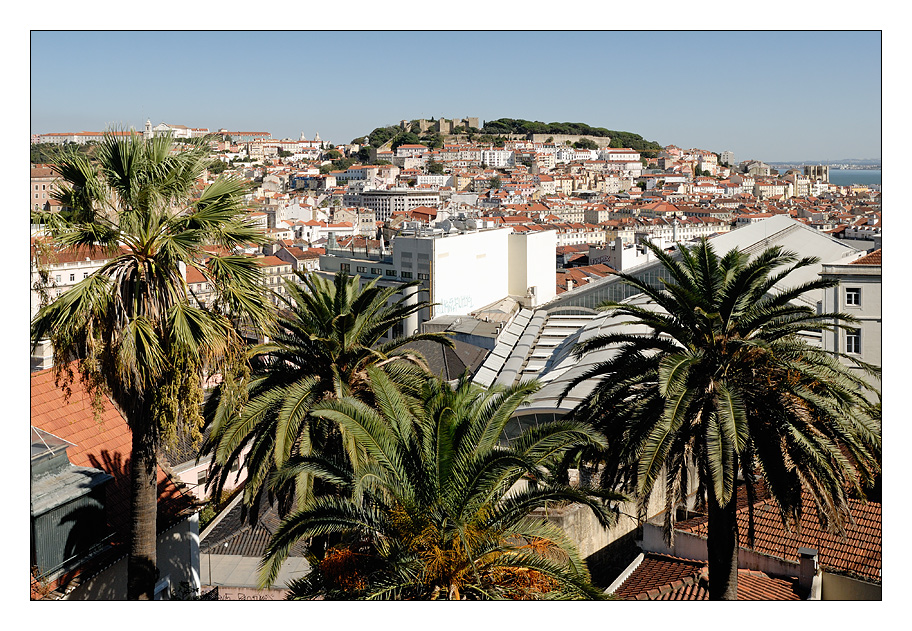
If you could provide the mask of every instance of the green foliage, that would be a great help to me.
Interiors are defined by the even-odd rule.
[[[420,144],[420,138],[415,134],[411,132],[406,132],[408,133],[403,133],[397,136],[393,142],[391,147],[394,152],[399,146],[406,144]]]
[[[337,160],[342,158],[342,154],[338,151],[331,149],[324,153],[324,158],[331,160]]]
[[[208,164],[208,170],[211,174],[216,175],[220,174],[225,171],[228,167],[227,163],[221,160],[214,160]]]
[[[401,129],[398,126],[376,127],[368,136],[368,141],[371,146],[376,148],[381,146],[401,133]]]
[[[277,155],[281,158],[286,158],[290,157],[294,155],[293,152],[280,148],[279,148],[277,152]]]
[[[444,173],[444,164],[440,163],[433,160],[429,160],[427,164],[426,168],[429,174],[435,174],[439,175]]]
[[[502,181],[500,177],[495,175],[490,178],[488,182],[489,187],[496,190],[500,189],[502,186]]]
[[[356,156],[359,161],[364,164],[368,164],[371,159],[371,152],[370,147],[365,146],[360,149]]]
[[[438,133],[435,132],[421,137],[420,140],[421,143],[427,145],[431,149],[442,148],[444,145],[442,136]]]
[[[751,256],[735,249],[720,257],[705,239],[699,246],[681,251],[679,260],[649,243],[650,250],[661,262],[666,281],[656,286],[623,273],[619,277],[642,293],[644,300],[604,303],[600,308],[623,321],[640,324],[648,331],[641,334],[614,332],[592,338],[576,347],[578,355],[611,347],[616,353],[567,385],[564,395],[584,380],[599,379],[589,398],[574,410],[573,417],[586,420],[605,432],[610,448],[596,456],[605,463],[604,486],[634,491],[643,503],[657,485],[666,491],[666,537],[672,538],[675,509],[689,492],[691,464],[696,470],[697,498],[709,507],[710,596],[735,595],[726,574],[732,558],[737,559],[736,540],[723,544],[726,514],[733,515],[737,477],[744,479],[749,500],[756,497],[759,480],[776,500],[784,526],[794,529],[802,511],[802,489],[812,494],[823,526],[839,530],[850,519],[846,500],[849,489],[861,494],[879,472],[881,453],[880,417],[865,393],[880,397],[864,378],[879,376],[879,370],[847,355],[836,356],[804,341],[801,333],[834,330],[834,322],[853,322],[846,314],[818,313],[804,294],[833,287],[837,281],[818,278],[790,288],[778,289],[790,273],[816,264],[816,258],[800,258],[776,246]]]
[[[601,592],[590,584],[587,568],[576,548],[560,528],[530,513],[551,503],[578,502],[592,510],[603,527],[614,522],[604,503],[619,496],[586,488],[572,489],[551,478],[550,469],[571,446],[600,444],[600,436],[584,424],[557,422],[530,428],[506,445],[504,429],[520,404],[539,386],[528,382],[509,389],[476,387],[466,374],[454,388],[437,379],[426,379],[415,397],[403,392],[378,368],[368,368],[373,407],[347,396],[314,406],[313,415],[336,422],[362,446],[366,458],[350,467],[319,455],[287,461],[286,469],[293,475],[306,471],[338,488],[339,495],[313,500],[284,522],[272,538],[263,561],[262,585],[271,584],[289,550],[298,540],[329,532],[341,538],[322,559],[311,558],[312,572],[290,585],[290,598],[449,600],[530,599],[600,599]],[[510,492],[523,477],[541,484]]]
[[[592,127],[583,123],[545,123],[520,119],[501,118],[494,121],[486,121],[481,131],[484,134],[532,134],[577,135],[597,137],[611,137],[610,146],[614,148],[630,148],[639,151],[662,151],[662,146],[655,142],[644,140],[640,135],[628,132],[610,130],[599,127]]]
[[[583,138],[578,141],[573,143],[573,147],[580,149],[588,149],[592,150],[594,149],[598,149],[599,147],[595,142],[588,138]]]
[[[212,432],[201,453],[213,455],[209,480],[217,495],[245,447],[251,450],[245,461],[249,478],[244,490],[244,505],[255,506],[267,494],[279,497],[281,510],[288,510],[296,493],[299,503],[311,497],[313,491],[308,476],[277,483],[269,476],[292,456],[311,456],[316,449],[339,458],[359,460],[360,447],[332,424],[309,417],[310,408],[323,399],[370,395],[367,367],[379,366],[401,385],[415,388],[428,377],[422,359],[404,349],[412,341],[425,340],[451,345],[447,338],[439,334],[417,334],[381,341],[385,333],[428,305],[424,300],[408,305],[403,295],[412,292],[419,282],[380,287],[376,278],[361,286],[359,278],[339,273],[331,281],[315,275],[299,275],[303,286],[287,282],[286,308],[278,321],[279,328],[271,342],[251,350],[252,376],[242,404],[238,394],[217,387],[207,405],[206,418]]]
[[[97,407],[107,394],[124,416],[134,436],[131,475],[132,489],[155,487],[156,447],[181,435],[199,438],[203,375],[232,370],[241,341],[232,324],[241,317],[269,332],[270,306],[261,288],[259,268],[250,257],[211,255],[204,248],[213,244],[229,249],[240,243],[262,242],[265,236],[244,214],[245,181],[221,176],[196,197],[192,189],[211,162],[206,145],[194,143],[184,151],[172,153],[172,138],[165,136],[146,141],[141,136],[121,137],[106,135],[92,159],[73,148],[62,153],[52,167],[61,179],[53,197],[73,210],[72,214],[44,217],[55,248],[67,250],[90,248],[107,251],[111,259],[52,303],[42,306],[32,322],[30,335],[33,345],[46,338],[52,342],[57,379],[67,388],[77,374]],[[156,497],[155,493],[133,495],[133,528],[129,567],[135,567],[134,559],[154,570]],[[181,269],[194,265],[214,288],[215,302],[209,307],[200,304],[191,296]],[[129,568],[128,598],[152,593],[153,575],[138,581]]]
[[[327,174],[333,171],[345,171],[358,161],[354,158],[339,158],[330,163],[329,165],[325,164],[321,165],[320,170],[320,174]]]
[[[74,152],[91,157],[92,156],[98,143],[92,142],[81,144],[69,142],[64,145],[60,145],[53,143],[41,143],[30,145],[30,164],[54,164],[65,153]]]

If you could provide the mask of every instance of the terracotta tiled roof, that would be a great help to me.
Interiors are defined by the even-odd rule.
[[[641,563],[615,592],[616,596],[626,600],[708,600],[708,569],[705,562],[652,553],[647,553]],[[796,577],[777,578],[758,571],[742,569],[738,571],[738,600],[803,600]]]
[[[624,599],[636,599],[639,594],[646,594],[649,590],[664,586],[681,586],[687,583],[693,583],[698,579],[705,565],[703,562],[680,558],[667,555],[648,553],[636,569],[614,593],[618,597]]]
[[[126,554],[129,543],[130,483],[129,479],[132,433],[126,422],[106,396],[102,401],[102,410],[96,420],[90,398],[77,377],[69,387],[69,397],[56,385],[53,369],[32,373],[30,381],[31,401],[31,425],[74,444],[66,451],[72,465],[101,469],[114,478],[106,487],[105,507],[108,524],[113,533],[109,549],[85,566],[63,576],[55,585],[66,583],[78,577],[84,579],[92,576]],[[192,494],[159,467],[157,476],[159,497],[157,528],[160,534],[197,509],[197,503]]]
[[[882,265],[881,256],[882,250],[878,249],[852,262],[851,264],[856,265]]]
[[[186,282],[189,284],[196,284],[206,282],[207,278],[203,274],[197,267],[193,266],[187,266],[186,271]]]
[[[755,544],[750,547],[748,539],[748,510],[744,492],[738,492],[738,524],[741,547],[791,561],[798,561],[798,548],[804,547],[818,550],[820,566],[828,571],[852,575],[867,581],[880,582],[882,561],[882,515],[880,502],[866,502],[854,499],[847,499],[853,522],[845,525],[845,536],[828,532],[820,523],[816,506],[809,492],[803,492],[803,508],[799,532],[786,532],[776,504],[764,493],[754,507]],[[676,529],[703,537],[707,537],[708,523],[707,517],[697,517],[677,524]]]
[[[75,444],[67,452],[72,465],[99,468],[116,478],[111,484],[107,498],[109,524],[122,535],[121,539],[125,541],[128,531],[129,509],[129,468],[132,445],[132,433],[126,422],[107,397],[103,397],[101,414],[96,421],[90,399],[77,376],[69,387],[70,395],[68,401],[63,390],[54,384],[54,370],[50,369],[31,374],[31,425]],[[159,531],[169,527],[190,503],[182,499],[183,492],[160,467],[158,473],[159,501]]]

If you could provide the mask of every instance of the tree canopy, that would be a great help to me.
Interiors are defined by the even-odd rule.
[[[78,375],[96,402],[106,394],[130,426],[132,437],[130,460],[131,498],[131,540],[127,564],[127,598],[151,600],[157,574],[157,450],[163,441],[173,441],[179,434],[200,437],[203,378],[229,367],[240,354],[241,339],[233,326],[240,317],[268,333],[271,311],[261,286],[259,265],[250,257],[209,253],[205,248],[214,245],[230,251],[235,245],[264,242],[264,234],[244,213],[244,196],[249,186],[239,179],[221,176],[197,195],[193,189],[211,162],[207,148],[199,143],[172,154],[173,142],[168,135],[145,140],[140,136],[119,137],[105,135],[92,160],[76,149],[62,152],[52,167],[60,179],[54,198],[72,210],[72,214],[44,216],[55,247],[72,250],[101,249],[111,257],[103,265],[53,301],[41,307],[31,324],[31,341],[51,340],[56,373],[65,385]],[[185,269],[192,266],[212,286],[216,301],[206,306],[194,297],[185,279]]]
[[[781,283],[793,272],[818,263],[773,246],[752,256],[734,249],[720,257],[705,238],[696,248],[681,248],[678,258],[647,242],[663,269],[665,280],[656,285],[622,272],[621,279],[641,292],[641,299],[606,303],[599,307],[623,322],[639,325],[643,332],[613,331],[582,342],[575,349],[579,356],[598,349],[612,349],[614,354],[568,384],[563,395],[585,380],[597,379],[597,386],[571,415],[591,423],[606,433],[609,448],[597,456],[604,465],[603,485],[633,492],[644,504],[657,484],[666,491],[665,527],[671,543],[676,509],[695,485],[698,505],[706,506],[709,519],[709,591],[711,599],[735,599],[737,591],[738,528],[736,516],[738,479],[743,480],[750,512],[761,482],[777,503],[784,526],[792,530],[800,521],[803,488],[812,494],[824,526],[839,530],[849,517],[847,498],[851,492],[862,496],[880,470],[881,436],[878,396],[866,379],[880,372],[851,355],[835,355],[807,342],[801,334],[834,328],[834,322],[852,322],[850,315],[818,312],[805,294],[834,287],[835,280],[819,278],[784,289]]]
[[[347,397],[315,405],[313,415],[336,422],[363,446],[367,458],[351,467],[320,456],[291,459],[277,477],[309,472],[336,486],[341,493],[314,500],[286,520],[272,538],[263,561],[262,585],[271,584],[293,543],[326,532],[342,537],[321,560],[313,560],[310,573],[290,585],[290,598],[448,600],[531,599],[591,599],[603,596],[590,582],[587,567],[566,533],[546,519],[530,514],[550,502],[576,502],[591,508],[602,527],[614,523],[604,500],[620,499],[617,494],[588,488],[571,488],[550,477],[549,468],[573,445],[600,443],[600,436],[582,423],[554,422],[530,428],[506,445],[502,439],[513,412],[538,385],[526,382],[512,388],[481,389],[464,376],[455,387],[434,378],[426,380],[417,397],[404,396],[378,367],[367,369],[375,407]],[[536,483],[524,485],[524,476]]]

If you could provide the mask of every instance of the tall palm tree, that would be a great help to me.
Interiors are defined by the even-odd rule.
[[[243,317],[262,324],[269,320],[268,304],[258,285],[259,271],[253,258],[209,255],[203,248],[211,244],[228,247],[264,238],[243,215],[244,182],[231,178],[220,178],[196,195],[193,190],[206,168],[209,151],[200,143],[176,147],[168,135],[144,141],[140,136],[117,137],[107,134],[92,159],[74,152],[63,153],[53,168],[60,177],[56,198],[70,210],[66,216],[45,216],[54,246],[70,249],[101,248],[111,257],[103,266],[37,313],[30,328],[33,344],[48,338],[53,346],[55,369],[66,384],[78,375],[97,401],[106,393],[125,418],[132,432],[131,474],[131,541],[128,562],[128,599],[152,598],[156,574],[157,448],[162,439],[168,439],[187,429],[199,433],[202,377],[220,370],[221,362],[238,353],[239,339],[234,330],[234,318]],[[195,265],[213,285],[219,299],[209,310],[190,298],[182,269]]]
[[[320,456],[292,458],[276,475],[281,478],[307,471],[337,485],[341,494],[318,497],[287,518],[273,536],[262,563],[262,585],[272,584],[289,549],[300,539],[333,532],[343,538],[322,559],[312,558],[313,571],[290,586],[291,598],[370,599],[477,599],[600,598],[577,549],[560,528],[532,512],[551,503],[578,502],[590,507],[604,527],[614,521],[603,500],[620,498],[617,494],[562,485],[550,478],[549,469],[570,446],[603,444],[601,436],[584,423],[559,421],[531,428],[505,446],[504,429],[514,411],[539,386],[532,381],[507,389],[482,390],[465,377],[454,387],[433,378],[426,382],[419,397],[404,396],[381,370],[372,366],[368,369],[375,407],[349,396],[316,405],[311,414],[338,422],[362,444],[368,458],[354,467]],[[513,488],[526,475],[537,483],[525,488]]]
[[[254,520],[261,500],[277,498],[282,514],[290,510],[294,497],[301,504],[314,493],[314,479],[306,474],[277,486],[268,484],[269,475],[280,467],[293,455],[307,455],[332,448],[349,459],[359,459],[360,449],[353,437],[329,422],[308,416],[311,406],[327,398],[355,397],[372,402],[367,369],[372,366],[380,367],[403,388],[414,393],[430,375],[420,357],[404,348],[413,341],[428,340],[451,346],[449,338],[441,334],[417,334],[381,341],[386,333],[429,304],[413,297],[418,281],[381,287],[377,277],[361,285],[361,278],[340,272],[331,280],[313,274],[300,276],[304,287],[287,282],[286,309],[281,310],[274,339],[251,350],[252,373],[247,388],[240,392],[231,381],[220,386],[211,397],[206,414],[211,429],[201,451],[212,456],[210,482],[218,494],[243,456],[248,476],[243,493],[245,506],[255,508],[248,513]]]
[[[666,488],[666,538],[673,540],[674,509],[696,482],[698,499],[708,507],[710,599],[735,599],[737,587],[738,532],[736,518],[736,480],[743,478],[751,506],[761,479],[778,504],[785,527],[795,527],[800,519],[802,487],[812,493],[821,515],[836,529],[848,519],[847,492],[860,492],[879,470],[881,438],[878,408],[864,398],[871,386],[838,360],[843,359],[872,377],[878,370],[849,356],[836,357],[804,341],[801,334],[831,328],[834,320],[852,321],[843,314],[819,313],[800,299],[808,292],[833,286],[832,281],[819,279],[781,290],[778,285],[792,272],[816,263],[773,246],[751,260],[748,254],[733,250],[720,258],[706,239],[692,249],[680,248],[680,260],[649,244],[669,278],[657,287],[623,273],[618,275],[643,295],[624,303],[606,302],[600,308],[647,332],[612,332],[579,344],[577,355],[612,347],[616,354],[575,379],[563,393],[585,380],[599,379],[597,387],[571,414],[594,424],[606,434],[609,448],[600,454],[606,465],[604,484],[635,491],[644,502],[658,483]]]

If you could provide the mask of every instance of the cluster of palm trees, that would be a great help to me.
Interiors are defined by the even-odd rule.
[[[846,497],[863,491],[880,470],[880,417],[866,382],[832,355],[806,344],[799,334],[852,321],[841,314],[818,314],[794,301],[803,293],[830,285],[821,280],[784,291],[773,291],[792,270],[814,263],[773,248],[752,259],[733,251],[719,258],[707,242],[674,258],[654,250],[673,279],[656,288],[626,276],[654,305],[606,304],[604,308],[648,327],[649,334],[610,333],[576,349],[615,348],[614,357],[578,379],[598,380],[591,396],[566,418],[529,429],[508,444],[502,438],[511,416],[538,388],[534,382],[483,391],[466,377],[453,385],[436,378],[409,345],[418,340],[451,343],[438,333],[387,340],[388,332],[428,303],[412,299],[417,283],[388,287],[340,274],[330,281],[311,274],[288,286],[283,310],[273,310],[250,257],[213,254],[212,245],[228,249],[262,239],[243,213],[244,182],[221,176],[202,191],[192,190],[208,164],[206,146],[189,144],[174,152],[170,138],[105,138],[92,160],[75,153],[61,154],[55,167],[61,182],[58,197],[68,212],[45,218],[53,243],[66,248],[95,247],[110,251],[111,261],[38,313],[32,323],[31,340],[51,339],[56,369],[65,380],[79,378],[97,397],[108,395],[132,428],[132,538],[128,571],[128,598],[150,598],[155,581],[156,449],[163,439],[208,428],[200,453],[211,457],[210,487],[217,495],[242,458],[248,475],[242,498],[252,520],[259,502],[276,502],[284,519],[262,562],[261,584],[270,585],[292,544],[307,540],[312,571],[289,587],[291,597],[395,599],[600,598],[578,551],[562,530],[531,514],[549,503],[583,503],[603,526],[612,524],[611,502],[648,496],[657,482],[665,486],[671,510],[694,481],[709,513],[710,587],[713,598],[735,597],[738,539],[734,497],[739,477],[751,495],[761,480],[778,502],[785,524],[798,521],[805,487],[837,528],[847,519]],[[574,458],[605,465],[598,487],[564,485],[562,467]],[[181,271],[192,264],[208,278],[219,298],[209,307],[194,300]],[[265,332],[268,342],[247,348],[235,328],[240,324]],[[215,374],[221,381],[203,406],[202,382]]]

